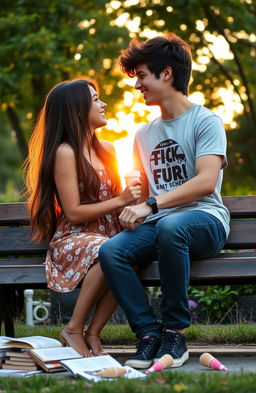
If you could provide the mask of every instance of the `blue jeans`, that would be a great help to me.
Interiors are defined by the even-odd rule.
[[[182,329],[189,326],[191,322],[191,315],[188,304],[188,290],[190,274],[190,260],[211,257],[215,255],[223,248],[226,241],[226,235],[223,225],[217,218],[210,214],[199,210],[194,210],[169,215],[152,222],[139,225],[133,230],[125,230],[107,241],[100,247],[99,256],[101,266],[111,290],[125,313],[131,328],[139,339],[147,335],[159,335],[162,328],[150,306],[142,285],[133,266],[140,266],[144,263],[158,259],[159,265],[162,296],[161,310],[163,327],[171,329]]]

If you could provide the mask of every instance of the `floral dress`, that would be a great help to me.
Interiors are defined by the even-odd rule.
[[[47,284],[48,288],[58,292],[68,292],[74,289],[84,277],[95,260],[98,256],[98,252],[101,245],[109,238],[120,232],[121,228],[118,219],[116,211],[113,212],[97,219],[80,225],[73,225],[67,220],[64,214],[60,217],[55,234],[50,242],[46,258],[45,265]],[[111,187],[111,181],[105,170],[97,170],[101,180],[99,199],[103,201],[113,198]],[[81,200],[84,200],[84,188],[83,183],[79,183],[79,188]]]

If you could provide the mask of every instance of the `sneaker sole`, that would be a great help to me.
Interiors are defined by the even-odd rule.
[[[129,359],[125,362],[125,366],[129,366],[138,369],[145,369],[150,367],[153,363],[153,359],[151,360],[143,360]]]
[[[183,356],[177,359],[173,359],[173,361],[174,361],[172,366],[171,367],[171,368],[180,367],[189,359],[189,352],[187,351],[182,355]],[[154,361],[155,362],[159,361],[161,359],[159,358],[155,358]]]

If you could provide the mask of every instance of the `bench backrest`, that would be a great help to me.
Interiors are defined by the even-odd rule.
[[[29,217],[25,203],[2,203],[0,206],[0,256],[5,258],[9,255],[41,255],[46,253],[47,247],[47,242],[39,244],[31,242],[30,238],[31,230],[29,224]],[[228,196],[223,198],[223,201],[230,211],[231,217],[231,232],[225,248],[228,249],[256,249],[256,196]]]

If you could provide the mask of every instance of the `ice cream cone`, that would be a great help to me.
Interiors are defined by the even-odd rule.
[[[125,181],[126,185],[126,186],[135,185],[136,183],[139,184],[140,182],[141,175],[139,170],[132,170],[130,171],[125,173],[124,176]]]
[[[94,372],[93,374],[97,376],[108,378],[114,378],[119,377],[124,375],[127,371],[125,368],[117,367],[111,367],[102,370],[98,372]]]
[[[228,371],[228,370],[219,360],[215,358],[209,353],[204,353],[200,356],[199,360],[200,364],[206,367],[213,368],[211,369],[223,371]]]
[[[161,371],[167,368],[169,368],[171,367],[173,363],[173,359],[171,355],[167,354],[165,354],[155,363],[146,371],[146,375],[147,374],[154,372]]]

